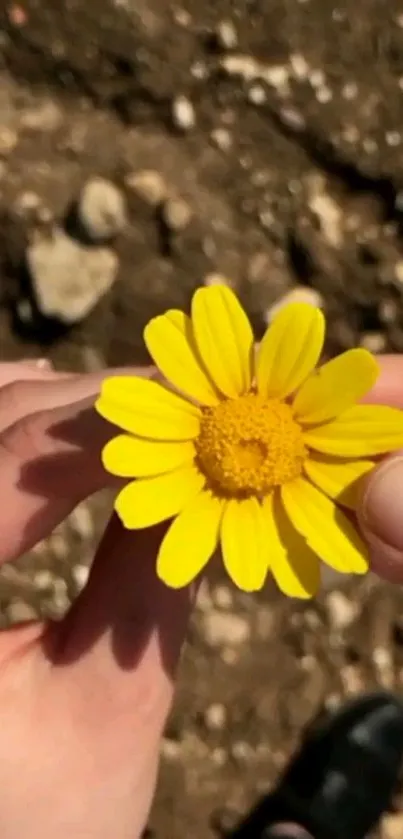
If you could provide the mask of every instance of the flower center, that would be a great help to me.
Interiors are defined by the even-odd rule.
[[[289,405],[276,399],[264,399],[257,394],[251,392],[237,399],[221,401],[217,406],[204,408],[200,432],[195,444],[200,468],[216,489],[224,493],[243,496],[254,495],[260,496],[300,475],[306,452],[300,427],[295,420]]]

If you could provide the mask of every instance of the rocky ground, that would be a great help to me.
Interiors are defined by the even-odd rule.
[[[376,351],[403,350],[403,9],[399,0],[327,0],[208,0],[204,1],[124,0],[4,0],[0,7],[0,358],[49,355],[59,369],[79,370],[146,361],[140,332],[149,317],[171,305],[186,307],[194,287],[226,276],[238,290],[260,335],[277,304],[291,295],[321,303],[329,319],[327,350],[329,354],[359,344]],[[270,592],[256,599],[239,595],[217,577],[203,585],[181,673],[177,700],[163,745],[162,772],[151,825],[157,839],[208,839],[227,827],[273,782],[311,716],[340,703],[343,697],[377,684],[403,690],[403,594],[371,579],[328,592],[307,608],[287,603]],[[82,506],[44,545],[1,574],[0,603],[3,624],[38,613],[60,615],[85,582],[90,556],[111,501],[101,496]],[[382,825],[383,839],[403,836],[403,817],[398,806]]]

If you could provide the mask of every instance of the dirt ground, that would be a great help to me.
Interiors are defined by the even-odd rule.
[[[376,352],[403,351],[403,5],[397,0],[270,0],[178,0],[177,4],[161,0],[1,0],[0,11],[0,353],[1,359],[49,355],[58,369],[95,370],[108,365],[146,363],[141,329],[151,316],[171,306],[187,307],[193,288],[223,275],[238,289],[260,336],[274,306],[292,291],[322,304],[329,320],[327,353],[361,344]],[[308,607],[286,602],[270,590],[257,599],[237,593],[217,575],[203,584],[182,665],[177,698],[163,744],[161,777],[149,828],[157,839],[211,839],[233,824],[274,781],[311,717],[376,684],[403,691],[403,594],[369,576],[363,583],[328,589]],[[27,256],[34,233],[61,229],[78,238],[72,223],[84,184],[95,175],[114,183],[126,206],[126,220],[106,249],[117,267],[117,279],[87,318],[70,330],[45,317],[27,289]],[[0,603],[2,624],[37,613],[61,615],[84,582],[92,551],[111,501],[103,495],[84,504],[52,537],[14,567],[4,568],[0,580]],[[403,837],[403,814],[398,807],[382,825],[382,839]]]

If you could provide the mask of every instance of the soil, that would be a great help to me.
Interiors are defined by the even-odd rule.
[[[199,285],[226,276],[240,294],[260,336],[275,305],[291,292],[320,301],[328,318],[327,354],[361,344],[377,352],[403,350],[403,14],[400,0],[344,0],[337,3],[320,0],[185,0],[175,5],[162,0],[9,0],[0,4],[0,357],[4,359],[48,355],[58,369],[83,370],[146,362],[141,329],[151,316],[171,306],[188,307],[192,291]],[[403,593],[371,578],[326,592],[310,606],[295,606],[270,591],[255,599],[235,592],[217,576],[203,584],[182,666],[176,702],[162,747],[162,770],[149,830],[158,839],[208,839],[233,824],[274,781],[311,718],[343,701],[344,697],[378,685],[403,691]],[[39,317],[25,329],[20,306],[26,295],[25,252],[32,225],[68,225],[82,186],[92,176],[103,176],[118,186],[128,203],[128,224],[112,244],[119,261],[119,279],[86,320],[71,330],[61,329]],[[0,593],[3,623],[34,610],[59,615],[81,585],[110,500],[102,496],[86,504],[47,541],[15,567],[2,570]],[[403,816],[398,807],[382,826],[384,839],[403,834]],[[138,175],[150,172],[161,202],[138,188]],[[166,204],[179,201],[186,210],[174,224]]]

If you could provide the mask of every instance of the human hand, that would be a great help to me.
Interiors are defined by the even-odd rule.
[[[112,518],[97,553],[88,584],[63,622],[48,627],[38,622],[0,633],[0,822],[3,839],[71,839],[135,839],[142,834],[154,790],[160,740],[172,697],[174,676],[192,602],[192,590],[171,591],[158,581],[155,572],[155,559],[163,528],[128,533]],[[102,469],[99,451],[113,432],[91,408],[103,375],[63,376],[22,364],[0,365],[0,562],[11,560],[46,536],[82,499],[111,481]],[[382,361],[383,374],[372,398],[403,407],[402,361],[391,356]],[[386,577],[391,570],[381,551],[374,554],[375,570]]]
[[[136,533],[125,532],[113,517],[97,553],[88,585],[65,620],[50,627],[34,623],[0,633],[0,819],[2,839],[71,839],[133,839],[140,836],[145,825],[154,788],[160,738],[171,701],[175,668],[184,635],[192,598],[191,591],[172,592],[157,580],[154,568],[160,529]],[[100,465],[100,451],[112,431],[91,409],[103,376],[61,376],[21,364],[0,364],[0,562],[11,560],[48,534],[82,499],[111,481]]]

